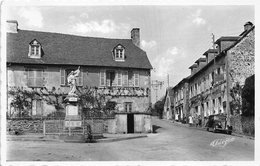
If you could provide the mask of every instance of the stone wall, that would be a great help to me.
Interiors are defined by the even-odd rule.
[[[41,120],[7,120],[6,123],[7,131],[14,131],[25,132],[42,133],[43,131],[43,121]]]
[[[240,134],[246,134],[244,135],[254,136],[255,128],[254,121],[254,117],[250,116],[249,117],[239,116],[232,116],[230,119],[230,124],[233,128],[233,131]]]

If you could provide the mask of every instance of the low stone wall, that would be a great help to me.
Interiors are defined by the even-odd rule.
[[[20,131],[27,132],[42,133],[43,131],[43,121],[41,120],[7,120],[6,123],[7,131]]]
[[[254,121],[254,117],[250,116],[249,117],[239,116],[234,116],[236,117],[231,117],[230,119],[230,123],[233,127],[233,131],[237,133],[253,136],[254,136],[254,129],[255,131],[254,126],[255,128]]]

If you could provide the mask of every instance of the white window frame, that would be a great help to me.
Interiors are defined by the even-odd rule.
[[[31,43],[30,41],[29,47],[29,51],[28,56],[31,58],[41,58],[41,45],[35,38]],[[33,53],[32,51],[33,49]]]

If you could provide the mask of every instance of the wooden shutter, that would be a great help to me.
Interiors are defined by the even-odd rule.
[[[105,70],[100,70],[100,86],[105,86],[106,84],[106,74]]]
[[[36,115],[36,104],[37,100],[33,100],[32,103],[32,115]]]
[[[118,70],[120,71],[117,71],[117,86],[122,86],[122,71]]]
[[[124,71],[123,74],[123,86],[128,86],[128,71]]]
[[[134,71],[134,85],[135,87],[139,87],[139,72],[138,71]]]
[[[65,69],[62,69],[61,67],[60,72],[60,85],[65,85],[66,81],[65,79],[66,79],[65,73]]]

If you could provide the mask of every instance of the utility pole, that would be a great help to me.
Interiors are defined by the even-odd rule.
[[[169,74],[167,72],[167,78],[168,88],[169,86]]]
[[[213,49],[214,59],[214,65],[215,63],[215,37],[213,33],[212,34],[212,40],[213,46],[212,44]]]
[[[156,92],[156,100],[157,102],[158,96],[157,92],[159,85],[161,90],[163,83],[164,85],[164,81],[153,80],[151,85]]]

